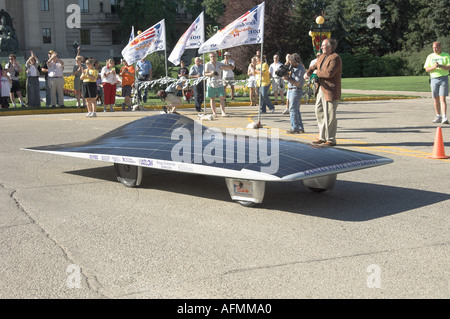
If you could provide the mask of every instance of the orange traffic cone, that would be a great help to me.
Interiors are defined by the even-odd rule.
[[[437,159],[445,159],[450,157],[445,155],[444,145],[441,127],[438,127],[436,133],[434,145],[433,150],[433,152],[431,156],[427,156],[430,158]]]

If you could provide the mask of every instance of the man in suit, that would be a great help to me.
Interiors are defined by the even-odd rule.
[[[334,52],[337,46],[337,41],[333,39],[325,39],[321,45],[323,53],[314,65],[309,68],[304,76],[305,79],[309,78],[313,72],[317,70],[316,74],[318,77],[318,87],[316,91],[316,104],[315,109],[319,130],[319,138],[311,143],[317,145],[332,146],[336,146],[336,140],[337,122],[336,113],[338,104],[341,97],[341,85],[342,61],[338,54]]]

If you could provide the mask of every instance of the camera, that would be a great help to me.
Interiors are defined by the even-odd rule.
[[[217,71],[214,71],[213,74],[214,76],[218,76],[219,75]]]
[[[288,76],[292,68],[291,65],[282,65],[276,70],[275,74],[279,77],[281,77]]]

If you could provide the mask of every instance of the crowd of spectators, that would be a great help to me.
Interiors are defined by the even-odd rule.
[[[97,106],[103,106],[103,112],[114,111],[118,84],[120,84],[124,101],[121,106],[123,111],[132,110],[132,98],[134,93],[138,104],[147,102],[149,86],[144,86],[140,90],[138,83],[152,80],[152,64],[144,58],[133,66],[122,60],[122,68],[117,68],[113,59],[108,59],[105,66],[101,67],[99,61],[91,57],[87,58],[81,55],[79,47],[72,71],[73,87],[77,108],[84,108],[88,109],[87,116],[95,116]],[[47,57],[42,61],[31,51],[23,69],[13,53],[9,57],[9,61],[3,68],[0,63],[0,80],[2,85],[1,108],[16,107],[16,95],[21,107],[41,107],[41,99],[39,78],[43,77],[45,84],[45,96],[42,100],[46,107],[53,108],[57,107],[64,108],[64,80],[65,68],[63,60],[59,58],[57,52],[50,50]],[[235,79],[234,74],[235,64],[229,52],[225,52],[224,58],[220,63],[221,67],[216,70],[220,72],[220,76],[211,75],[206,87],[206,96],[211,98],[211,106],[215,112],[215,98],[220,98],[222,115],[226,117],[224,100],[226,87],[230,85],[231,93],[231,101],[235,98]],[[275,72],[281,63],[276,59],[269,67],[267,63],[262,63],[264,80],[262,84],[263,104],[273,111],[273,105],[268,97],[269,86],[276,87],[275,91],[281,98],[280,102],[284,104],[284,81],[275,77]],[[250,92],[250,105],[257,105],[260,85],[257,80],[261,72],[261,64],[260,57],[256,55],[250,64],[248,70],[248,80],[246,84]],[[203,81],[194,86],[182,85],[180,90],[176,89],[173,93],[189,103],[193,94],[196,110],[200,113],[204,97]],[[188,84],[187,79],[208,75],[203,71],[203,61],[199,56],[190,68],[183,60],[178,71],[177,78]],[[25,98],[23,98],[18,75],[24,72],[26,77]],[[217,87],[223,94],[218,95],[211,93]],[[91,71],[88,71],[88,60],[92,61]],[[95,83],[95,91],[93,84],[86,83]],[[274,104],[277,105],[277,97]]]

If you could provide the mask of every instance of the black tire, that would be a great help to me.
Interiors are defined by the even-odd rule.
[[[250,201],[241,200],[237,200],[235,201],[241,205],[241,206],[248,207],[252,207],[257,203]]]
[[[327,189],[319,188],[311,187],[307,187],[312,191],[317,193],[321,193],[327,191]]]
[[[138,185],[138,167],[133,165],[121,164],[115,163],[114,166],[115,171],[117,179],[120,182],[124,185],[128,187],[137,187]]]

